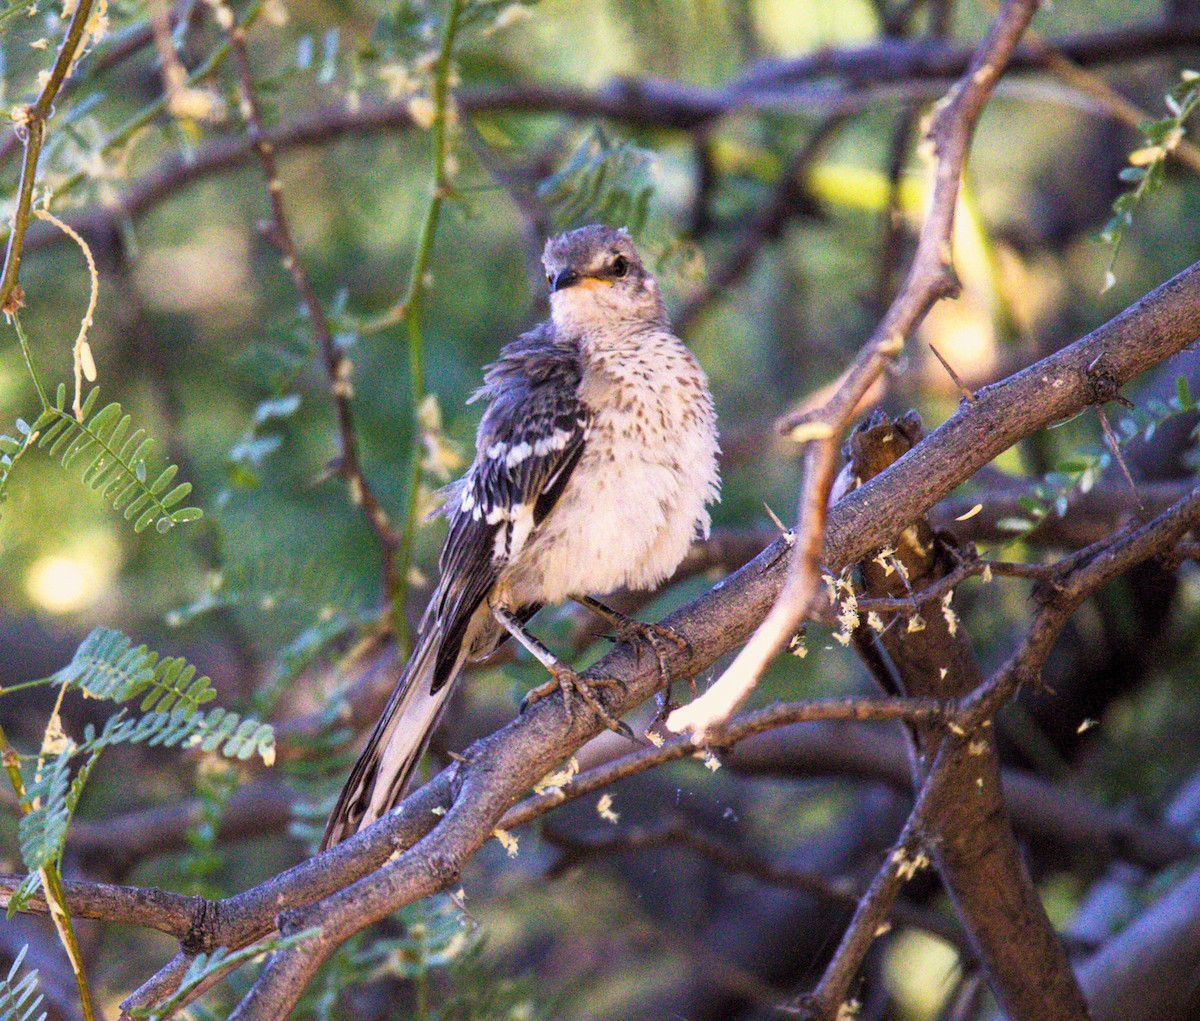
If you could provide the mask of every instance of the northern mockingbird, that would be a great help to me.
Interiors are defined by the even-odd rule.
[[[550,288],[551,318],[503,348],[472,399],[489,402],[477,432],[475,459],[463,478],[449,487],[442,511],[450,527],[439,561],[441,573],[419,628],[413,652],[331,815],[321,847],[332,846],[383,816],[398,802],[442,706],[465,663],[490,655],[510,634],[537,657],[555,678],[532,693],[539,697],[557,687],[579,694],[610,726],[614,724],[582,681],[524,629],[524,625],[542,605],[576,599],[615,624],[622,638],[639,631],[653,642],[672,633],[623,618],[589,597],[622,588],[651,589],[672,574],[698,533],[707,536],[710,520],[706,506],[719,498],[717,429],[705,374],[690,351],[672,333],[657,283],[643,265],[626,231],[593,225],[548,240],[542,258]]]

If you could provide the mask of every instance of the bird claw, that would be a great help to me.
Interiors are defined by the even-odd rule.
[[[683,636],[671,628],[661,624],[638,621],[631,618],[616,631],[618,640],[627,641],[633,644],[636,639],[640,639],[650,646],[656,657],[658,663],[660,684],[663,689],[670,691],[672,679],[667,658],[666,644],[671,644],[682,653],[690,654],[692,650],[690,642]],[[694,694],[694,679],[692,682]]]
[[[560,666],[550,668],[551,679],[532,689],[526,694],[520,705],[520,713],[525,713],[530,707],[556,691],[562,690],[564,704],[569,720],[573,720],[572,698],[577,694],[608,729],[632,741],[636,740],[631,728],[621,720],[614,718],[600,702],[594,689],[601,687],[624,687],[620,681],[610,678],[592,678],[586,680],[569,668]]]

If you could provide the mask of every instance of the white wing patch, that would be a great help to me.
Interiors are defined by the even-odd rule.
[[[529,457],[533,450],[531,446],[526,440],[509,448],[505,456],[505,463],[507,467],[512,468],[519,464]]]
[[[574,435],[569,430],[557,429],[550,435],[536,442],[533,449],[536,456],[543,457],[553,451],[563,451]],[[585,440],[588,431],[585,426],[584,433]]]
[[[520,504],[510,509],[504,514],[505,522],[495,533],[493,549],[493,561],[499,563],[508,563],[517,558],[528,540],[534,526],[533,515],[533,506],[529,504]]]
[[[572,440],[575,434],[569,430],[556,428],[551,434],[531,443],[527,440],[511,445],[503,441],[497,441],[488,447],[485,454],[489,460],[502,461],[507,468],[513,468],[527,460],[530,456],[545,457],[551,453],[563,451]],[[464,501],[463,510],[470,509]]]

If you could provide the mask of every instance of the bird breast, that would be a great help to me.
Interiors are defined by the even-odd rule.
[[[507,567],[501,583],[514,603],[557,602],[580,594],[602,595],[621,587],[644,589],[657,585],[675,571],[697,534],[708,534],[709,516],[705,506],[718,498],[717,441],[714,413],[704,374],[689,350],[671,334],[655,334],[621,350],[587,351],[579,395],[594,415],[583,453],[558,503],[538,529],[518,562]]]

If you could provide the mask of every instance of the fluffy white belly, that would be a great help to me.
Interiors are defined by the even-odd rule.
[[[559,501],[532,538],[522,558],[503,573],[502,586],[511,603],[559,602],[576,595],[602,595],[622,587],[641,589],[653,587],[669,576],[682,560],[697,533],[708,533],[709,516],[705,506],[716,494],[716,444],[711,429],[697,429],[697,416],[703,418],[706,408],[685,406],[682,413],[660,415],[656,405],[651,428],[644,408],[599,414],[589,438],[587,448]]]

